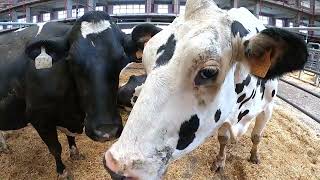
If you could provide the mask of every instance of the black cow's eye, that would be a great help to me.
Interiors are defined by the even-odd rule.
[[[217,75],[218,75],[219,69],[215,67],[207,67],[202,69],[201,69],[196,76],[194,81],[196,86],[200,85],[204,85],[209,83],[216,79]]]

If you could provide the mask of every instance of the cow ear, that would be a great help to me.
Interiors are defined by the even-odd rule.
[[[154,26],[156,25],[145,23],[147,24],[142,24],[135,27],[132,32],[131,37],[132,35],[132,39],[137,49],[136,55],[137,59],[141,59],[143,54],[143,50],[147,42],[156,34],[162,30],[161,28]]]
[[[252,74],[264,79],[271,79],[282,75],[288,72],[303,69],[305,62],[307,61],[308,53],[306,44],[303,39],[296,34],[282,29],[276,28],[269,28],[262,31],[248,40],[245,41],[240,49],[240,54],[242,54],[242,58],[239,58],[247,62],[250,68]]]

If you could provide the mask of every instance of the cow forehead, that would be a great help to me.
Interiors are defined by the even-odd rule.
[[[179,65],[185,68],[188,66],[196,66],[210,59],[219,59],[222,54],[222,50],[231,45],[231,38],[227,38],[231,35],[230,27],[228,30],[228,23],[212,24],[210,20],[209,22],[185,21],[182,18],[181,22],[174,22],[172,27],[168,27],[168,29],[161,32],[153,38],[147,46],[145,52],[144,61],[150,62],[151,61],[155,62],[152,64],[144,63],[148,70],[148,66],[152,65],[152,69],[165,65],[173,61],[175,62],[179,62],[183,61],[183,65]]]
[[[96,34],[101,32],[107,29],[111,28],[111,23],[107,20],[102,20],[98,22],[89,22],[85,21],[81,22],[81,32],[83,37],[85,38],[90,34]]]

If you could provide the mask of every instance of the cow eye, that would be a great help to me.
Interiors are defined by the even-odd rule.
[[[217,73],[217,70],[215,69],[210,68],[207,68],[200,70],[200,73],[199,71],[201,78],[205,79],[209,79],[215,77]]]
[[[218,74],[219,70],[218,68],[209,66],[210,67],[206,67],[200,70],[196,76],[194,82],[195,80],[195,85],[205,85],[215,80]]]

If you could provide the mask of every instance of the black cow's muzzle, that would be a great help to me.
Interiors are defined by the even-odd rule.
[[[101,125],[96,127],[96,128],[85,127],[85,132],[88,137],[95,141],[103,142],[112,140],[117,138],[120,137],[121,133],[123,129],[123,126],[118,124],[104,124],[106,125]]]

